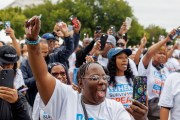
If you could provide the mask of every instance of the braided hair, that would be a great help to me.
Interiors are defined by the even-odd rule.
[[[86,63],[80,66],[77,74],[77,80],[78,80],[84,77],[86,73],[86,71],[88,71],[90,65],[93,64],[97,64],[101,66],[98,62],[89,62],[87,63]],[[104,68],[103,67],[103,69],[104,69]]]

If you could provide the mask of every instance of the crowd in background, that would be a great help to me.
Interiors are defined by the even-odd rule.
[[[92,37],[85,35],[81,43],[80,37],[81,31],[81,23],[78,19],[71,30],[68,30],[68,25],[64,22],[56,22],[53,31],[40,36],[39,34],[41,23],[40,19],[36,15],[31,20],[27,21],[25,27],[25,42],[16,41],[15,30],[9,27],[5,29],[6,34],[12,39],[12,44],[6,44],[0,40],[0,69],[14,69],[14,87],[12,88],[0,85],[0,119],[3,120],[85,120],[132,120],[161,120],[178,120],[179,116],[178,112],[180,109],[180,81],[179,77],[180,63],[180,42],[174,42],[171,37],[178,32],[174,29],[168,33],[166,37],[160,37],[158,42],[153,44],[148,48],[146,47],[147,39],[145,33],[139,41],[139,45],[127,46],[128,40],[128,30],[125,22],[118,26],[119,30],[114,32],[111,27],[105,32],[98,28],[94,30],[94,34]],[[143,104],[133,99],[133,81],[136,76],[147,76],[147,85],[146,104]],[[104,44],[102,43],[103,35],[107,37]]]

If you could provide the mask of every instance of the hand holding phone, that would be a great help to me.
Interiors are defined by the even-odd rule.
[[[6,29],[11,27],[11,25],[10,21],[5,21],[4,24],[4,28]],[[8,31],[7,33],[6,31],[6,35],[9,35]]]
[[[170,34],[169,36],[171,40],[173,40],[178,37],[180,36],[180,28],[179,26],[176,30],[175,34],[173,35]]]
[[[116,29],[114,25],[111,25],[110,28],[112,31],[112,35],[115,35],[116,31]]]
[[[72,24],[75,28],[79,28],[79,25],[77,17],[76,17],[73,15],[71,15],[69,19],[70,19]]]
[[[131,26],[132,20],[132,18],[128,17],[127,16],[125,21],[126,25],[126,29],[129,30]]]
[[[146,105],[146,99],[147,85],[147,77],[145,76],[136,76],[133,81],[133,99],[134,99],[145,105]]]
[[[5,86],[6,87],[13,88],[14,78],[14,70],[12,69],[2,69],[0,72],[0,86]]]
[[[102,34],[100,40],[101,46],[101,50],[100,48],[101,52],[104,48],[106,44],[108,36],[107,34]]]
[[[96,31],[95,29],[96,33],[101,33],[101,26],[96,26]]]

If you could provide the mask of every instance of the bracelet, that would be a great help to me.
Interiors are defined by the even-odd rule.
[[[97,57],[93,55],[94,56],[92,56],[95,61],[99,60],[98,59]]]
[[[38,37],[38,40],[31,41],[27,39],[25,39],[25,43],[31,45],[35,45],[39,43],[40,41],[40,37]]]

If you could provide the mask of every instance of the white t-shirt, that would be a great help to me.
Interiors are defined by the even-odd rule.
[[[14,79],[14,85],[16,89],[17,89],[23,85],[25,85],[24,81],[21,70],[19,69],[18,68]]]
[[[127,108],[131,104],[131,100],[133,96],[133,84],[131,79],[131,84],[128,83],[126,77],[124,76],[116,76],[115,79],[117,83],[116,86],[112,87],[114,86],[109,86],[108,88],[106,97],[112,99],[117,100],[115,101],[120,102],[124,105],[123,106]]]
[[[171,120],[179,120],[180,118],[180,73],[175,72],[171,74],[170,74],[166,80],[165,83],[164,88],[161,95],[159,103],[159,106],[162,106],[171,108]]]
[[[180,70],[180,64],[176,58],[169,58],[168,60],[164,65],[165,67],[166,65],[166,67],[169,71],[169,73],[176,72],[174,71]]]
[[[164,90],[163,89],[164,84],[165,80],[169,74],[169,72],[167,68],[166,67],[162,68],[159,72],[152,64],[152,58],[151,61],[150,61],[148,66],[146,70],[145,68],[142,61],[144,59],[142,58],[139,64],[138,68],[138,72],[139,76],[147,76],[147,86],[148,98],[149,100],[156,97],[159,97],[160,91]]]
[[[50,99],[47,105],[45,107],[41,99],[39,101],[38,105],[40,106],[39,109],[44,111],[49,114],[52,118],[54,120],[84,120],[84,116],[83,109],[81,103],[81,94],[80,94],[76,91],[73,90],[71,86],[66,85],[57,80],[56,81],[56,85],[53,94]],[[124,108],[122,104],[110,99],[105,99],[105,101],[99,105],[85,105],[86,110],[88,114],[89,120],[131,120],[130,116],[126,110]],[[39,119],[34,119],[37,120]]]
[[[137,68],[134,62],[134,61],[129,58],[128,58],[131,70],[132,70],[134,76],[137,76],[138,74]],[[105,67],[107,67],[108,62],[108,58],[105,58],[101,56],[103,55],[99,55],[98,58],[98,63],[99,63]]]

